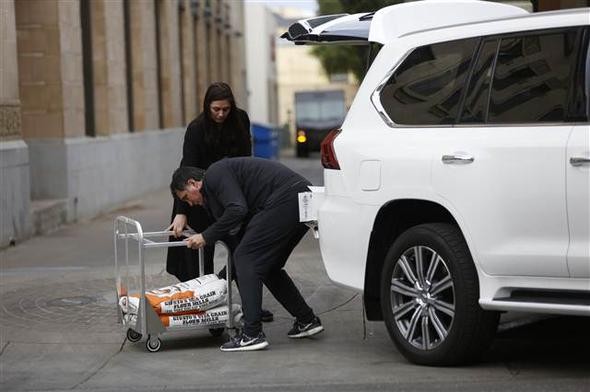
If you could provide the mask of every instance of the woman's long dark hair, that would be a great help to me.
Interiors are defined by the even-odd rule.
[[[220,158],[224,156],[234,156],[238,155],[239,149],[239,145],[244,142],[244,139],[251,137],[249,132],[239,115],[232,90],[228,84],[223,82],[214,82],[208,88],[205,94],[203,105],[203,111],[201,116],[205,126],[204,139],[206,143]],[[210,110],[211,102],[220,100],[228,100],[231,106],[228,116],[222,124],[218,124],[212,120]]]

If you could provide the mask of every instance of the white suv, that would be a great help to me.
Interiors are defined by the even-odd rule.
[[[384,320],[392,339],[406,358],[419,364],[444,365],[473,361],[492,341],[501,311],[519,311],[590,316],[590,121],[590,8],[531,14],[519,8],[494,2],[429,0],[391,6],[369,14],[324,16],[294,23],[283,37],[300,44],[340,43],[381,45],[340,130],[334,131],[323,141],[324,187],[312,195],[316,209],[322,258],[331,280],[362,291],[368,320]]]

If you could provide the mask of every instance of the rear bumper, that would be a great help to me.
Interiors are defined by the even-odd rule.
[[[319,238],[321,254],[329,278],[336,283],[359,290],[363,290],[367,251],[376,208],[357,204],[347,197],[331,195],[325,195],[325,187],[310,187],[310,192],[299,193],[300,221],[306,223],[312,227]]]
[[[318,223],[320,246],[323,261],[329,278],[335,282],[359,290],[364,290],[365,270],[369,241],[375,213],[373,207],[360,205],[347,198],[332,196],[326,198],[318,210]]]

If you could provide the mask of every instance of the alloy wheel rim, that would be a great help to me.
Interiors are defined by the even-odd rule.
[[[424,246],[414,246],[404,251],[394,265],[390,288],[391,311],[394,317],[394,322],[404,339],[414,347],[421,350],[431,350],[436,348],[447,338],[455,317],[455,293],[453,280],[446,263],[442,257],[431,248]]]

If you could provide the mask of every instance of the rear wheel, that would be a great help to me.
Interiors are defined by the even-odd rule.
[[[473,361],[487,348],[495,333],[499,316],[497,312],[484,311],[478,304],[479,292],[478,279],[474,264],[462,234],[456,226],[441,223],[415,226],[402,234],[391,246],[384,262],[381,285],[381,301],[384,318],[390,336],[402,354],[412,362],[428,365],[454,365]]]

